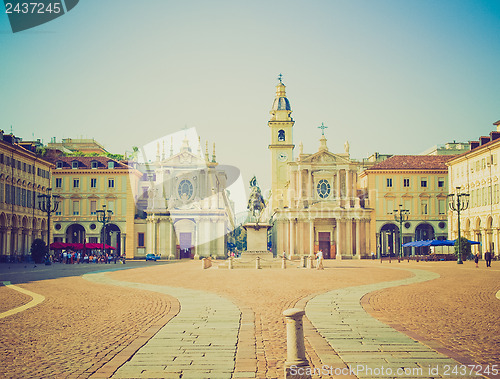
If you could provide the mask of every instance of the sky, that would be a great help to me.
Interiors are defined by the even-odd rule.
[[[62,17],[26,31],[12,33],[4,7],[0,3],[0,128],[28,140],[39,138],[48,143],[51,138],[94,138],[113,153],[124,153],[186,128],[195,128],[203,145],[216,143],[216,156],[219,163],[237,166],[246,184],[254,174],[263,189],[270,188],[269,120],[278,74],[282,73],[295,122],[293,138],[296,147],[302,140],[305,154],[318,151],[321,132],[317,127],[324,122],[330,151],[343,152],[344,141],[349,140],[351,157],[359,160],[377,152],[384,154],[418,154],[433,146],[449,142],[474,140],[494,129],[493,123],[500,120],[500,1],[424,0],[359,0],[259,1],[81,0],[77,6]]]

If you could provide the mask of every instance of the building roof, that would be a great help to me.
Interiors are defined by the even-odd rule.
[[[93,169],[108,169],[108,162],[114,162],[115,164],[113,169],[117,170],[123,169],[128,170],[129,166],[118,161],[107,157],[102,156],[88,157],[69,156],[67,157],[56,157],[51,160],[57,165],[57,162],[62,162],[62,169],[72,169],[72,162],[77,161],[78,163],[78,169],[92,169],[92,162],[97,162],[97,168]]]
[[[395,155],[379,163],[366,171],[387,170],[447,170],[446,162],[456,156],[444,155],[434,155],[430,156],[416,155]]]

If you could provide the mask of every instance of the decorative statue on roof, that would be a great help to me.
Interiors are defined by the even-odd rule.
[[[263,210],[265,207],[265,202],[260,189],[258,185],[255,175],[250,182],[251,192],[248,203],[248,208],[252,213],[258,224]]]

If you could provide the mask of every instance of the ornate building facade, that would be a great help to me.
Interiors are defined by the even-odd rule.
[[[144,174],[139,184],[140,195],[138,199],[139,208],[145,212],[146,217],[144,221],[136,220],[138,237],[144,244],[137,246],[136,256],[140,256],[149,253],[159,255],[163,258],[175,259],[214,256],[224,258],[227,254],[226,234],[234,228],[234,218],[227,192],[227,173],[219,167],[215,157],[215,146],[211,161],[209,158],[208,147],[203,158],[199,146],[197,155],[193,152],[186,137],[178,153],[174,154],[172,147],[170,156],[166,157],[164,150],[160,156],[159,147],[155,162],[144,164],[138,164],[137,168]]]
[[[448,177],[446,163],[451,157],[447,155],[407,155],[403,156],[397,155],[389,158],[362,172],[359,176],[360,187],[366,195],[365,206],[373,209],[371,224],[371,245],[378,256],[383,255],[398,255],[400,246],[399,239],[403,237],[403,243],[419,240],[436,239],[446,239],[448,233],[447,212]],[[399,222],[394,219],[395,210],[399,210],[400,207],[409,211],[408,219],[403,223],[401,232]],[[416,248],[405,248],[404,255],[428,252],[416,251]],[[418,248],[423,251],[429,248]]]
[[[359,258],[370,255],[370,211],[363,208],[357,193],[357,181],[358,163],[350,159],[349,146],[346,141],[344,153],[333,153],[328,150],[325,134],[321,135],[319,150],[312,154],[305,154],[301,143],[298,156],[294,159],[293,128],[295,123],[291,117],[291,107],[285,92],[285,85],[280,81],[276,88],[276,95],[271,112],[271,118],[268,124],[271,134],[271,144],[272,190],[270,206],[271,220],[271,242],[274,254],[280,255],[284,252],[292,257],[296,255],[310,255],[321,249],[325,258]]]
[[[487,250],[498,256],[500,241],[500,170],[498,164],[498,160],[500,152],[500,120],[493,125],[498,129],[491,132],[489,136],[482,136],[476,141],[470,143],[471,150],[455,157],[447,162],[449,170],[448,175],[451,193],[468,193],[470,196],[467,209],[461,212],[461,235],[471,240],[481,242],[481,245],[472,245],[473,253],[480,253],[482,257]],[[458,223],[457,212],[448,211],[448,221],[450,225],[449,236],[453,239],[458,237]]]
[[[36,153],[19,145],[20,139],[11,134],[6,135],[0,130],[0,256],[9,256],[16,259],[23,255],[28,255],[34,238],[43,238],[47,243],[47,215],[38,209],[38,195],[45,194],[50,185],[50,172],[52,165],[39,157]]]
[[[125,164],[103,156],[90,157],[64,156],[54,157],[54,167],[52,181],[53,193],[60,196],[60,205],[53,217],[53,232],[54,241],[72,243],[102,243],[101,233],[102,225],[97,220],[97,211],[106,206],[106,210],[112,210],[111,222],[106,226],[106,244],[115,247],[115,252],[121,255],[126,253],[127,258],[134,258],[133,252],[135,248],[135,235],[134,226],[135,204],[133,197],[132,185],[136,187],[141,174]]]

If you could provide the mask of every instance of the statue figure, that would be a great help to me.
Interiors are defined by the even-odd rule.
[[[260,189],[257,183],[255,175],[250,182],[251,192],[248,203],[248,208],[256,219],[258,224],[262,212],[265,207],[265,202]]]
[[[347,140],[344,145],[345,153],[348,154],[349,154],[349,148],[350,150],[349,143]]]

